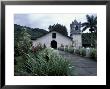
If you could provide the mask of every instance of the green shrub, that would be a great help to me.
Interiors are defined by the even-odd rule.
[[[22,31],[21,30],[19,34],[14,40],[14,56],[20,56],[23,54],[21,53],[26,53],[30,52],[30,49],[32,45],[32,42],[30,38],[32,37],[28,34],[26,29],[24,30],[23,28]]]
[[[29,54],[25,54],[24,58],[25,58],[26,61],[18,66],[20,68],[15,68],[17,69],[15,73],[15,75],[20,75],[18,74],[23,75],[27,75],[25,74],[30,75],[36,76],[34,75],[41,76],[64,76],[71,75],[71,66],[69,62],[70,61],[68,61],[61,56],[54,52],[54,50],[49,48],[47,48],[43,50],[38,53],[34,54],[30,53]]]
[[[58,50],[64,51],[64,47],[59,47]]]
[[[86,56],[86,49],[85,48],[81,48],[79,49],[75,49],[75,54],[83,56]]]
[[[97,50],[93,48],[94,49],[91,49],[90,53],[90,57],[93,59],[97,60]]]
[[[32,52],[36,53],[37,52],[42,50],[46,48],[46,46],[44,44],[43,46],[39,43],[38,45],[34,47],[33,45],[32,48]]]
[[[68,50],[69,53],[74,53],[74,48],[73,47],[69,47]]]
[[[80,55],[82,56],[86,56],[86,49],[85,48],[81,48],[80,51]]]
[[[64,51],[68,52],[68,47],[66,47],[65,46]]]
[[[67,45],[64,49],[64,47],[59,47],[58,50],[65,51],[65,52],[74,53],[74,48],[72,47],[67,47]]]
[[[75,49],[75,54],[80,55],[80,50],[79,49]]]

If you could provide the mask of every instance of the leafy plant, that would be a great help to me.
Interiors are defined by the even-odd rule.
[[[36,53],[37,52],[45,48],[46,48],[45,44],[43,45],[42,46],[40,42],[39,44],[34,47],[33,45],[32,48],[32,52]]]
[[[32,45],[32,42],[30,38],[31,38],[29,34],[28,34],[26,29],[20,29],[20,31],[19,32],[15,32],[16,34],[14,38],[14,58],[15,56],[14,61],[15,66],[17,64],[16,57],[24,55],[24,53],[26,53],[30,52],[31,49],[30,49]]]
[[[97,50],[93,48],[92,50],[91,48],[90,56],[91,58],[97,60]]]
[[[80,50],[79,49],[75,49],[75,54],[80,55]]]
[[[64,51],[64,47],[59,47],[58,50]]]
[[[19,54],[20,55],[22,55],[24,53],[28,53],[29,52],[32,45],[32,42],[30,38],[31,38],[29,34],[27,33],[26,29],[24,30],[22,30],[19,34],[17,38],[15,40],[15,46],[14,44],[15,50],[14,49],[15,53],[15,56]]]
[[[30,53],[28,54],[26,54],[22,57],[26,60],[22,65],[18,66],[20,68],[16,68],[18,69],[16,73],[14,74],[18,74],[22,73],[21,75],[25,74],[24,75],[27,73],[29,75],[31,75],[36,76],[34,75],[41,76],[62,76],[62,75],[64,76],[71,75],[71,66],[69,62],[70,61],[68,61],[61,56],[54,52],[54,50],[49,48],[47,48],[43,50],[38,53],[34,54]]]
[[[69,47],[68,50],[69,53],[74,53],[74,48],[73,47]]]
[[[86,56],[86,49],[85,48],[81,48],[80,51],[80,55],[85,56]]]
[[[95,33],[82,33],[82,43],[83,47],[96,47],[97,43],[96,40],[97,42],[97,34]]]
[[[97,32],[97,16],[92,16],[94,15],[89,16],[91,15],[86,15],[87,22],[82,23],[82,27],[84,27],[82,31],[86,31],[84,30],[89,29],[90,32]]]
[[[68,47],[66,47],[65,46],[64,51],[68,52]]]

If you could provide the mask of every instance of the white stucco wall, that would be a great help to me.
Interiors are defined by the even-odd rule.
[[[75,34],[71,37],[73,37],[74,45],[76,48],[82,47],[82,39],[81,34]]]
[[[68,46],[72,45],[72,40],[67,37],[62,35],[59,33],[55,31],[54,31],[52,32],[51,32],[41,37],[34,41],[33,42],[33,46],[35,46],[39,43],[43,44],[41,45],[45,44],[47,48],[48,47],[51,47],[51,41],[53,40],[57,41],[57,48],[61,46],[62,43],[64,46],[68,45]],[[56,33],[56,38],[52,38],[52,33]]]

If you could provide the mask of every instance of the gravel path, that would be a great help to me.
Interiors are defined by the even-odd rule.
[[[63,51],[59,51],[58,49],[58,53],[64,57],[65,58],[69,60],[70,60],[70,61],[75,68],[74,71],[74,75],[77,76],[96,76],[97,74],[97,62],[91,59],[87,58],[74,55]]]

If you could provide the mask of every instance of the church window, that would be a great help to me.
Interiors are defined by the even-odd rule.
[[[52,38],[56,38],[56,33],[52,33]]]

